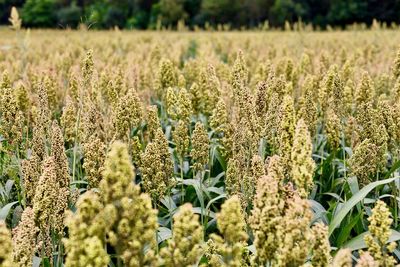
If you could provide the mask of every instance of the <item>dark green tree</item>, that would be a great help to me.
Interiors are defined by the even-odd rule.
[[[55,8],[56,4],[55,0],[27,0],[23,6],[22,11],[22,21],[25,26],[40,27],[56,27],[56,17]]]

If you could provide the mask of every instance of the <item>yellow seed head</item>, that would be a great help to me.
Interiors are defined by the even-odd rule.
[[[14,30],[20,30],[22,22],[22,20],[20,18],[17,10],[16,7],[13,6],[11,10],[11,13],[9,19],[8,19],[11,24],[11,28]]]
[[[199,221],[199,216],[193,213],[191,204],[184,204],[174,216],[173,231],[172,238],[167,241],[167,245],[160,250],[160,254],[163,266],[169,267],[180,266],[191,266],[196,264],[199,260],[203,252],[202,244],[203,240],[203,231]]]
[[[148,144],[142,157],[142,164],[140,168],[142,173],[142,179],[144,190],[155,200],[162,198],[167,191],[173,184],[172,178],[173,168],[173,164],[170,153],[169,154],[168,142],[161,128],[159,128],[156,133],[153,141]]]
[[[183,159],[187,153],[189,146],[190,141],[189,138],[189,133],[188,128],[185,122],[181,120],[179,120],[175,127],[174,132],[173,130],[172,136],[176,146],[176,150],[181,159],[183,160]]]
[[[0,252],[0,266],[6,267],[10,267],[14,266],[12,255],[12,249],[13,249],[12,245],[11,234],[6,225],[4,221],[0,220],[0,247],[2,248]]]
[[[349,249],[340,249],[337,253],[333,260],[332,265],[332,266],[345,267],[352,267],[352,263],[351,252]]]
[[[392,253],[396,247],[396,243],[387,245],[391,232],[390,227],[393,221],[390,217],[391,214],[386,204],[382,201],[378,200],[375,206],[372,210],[372,215],[367,219],[370,223],[369,228],[369,234],[365,236],[364,240],[368,247],[368,251],[373,258],[379,263],[379,266],[394,266],[396,262],[393,256],[390,256],[390,253]]]
[[[32,262],[35,250],[36,241],[36,237],[38,230],[35,224],[35,220],[34,211],[29,207],[23,211],[22,215],[21,220],[17,227],[13,229],[13,239],[12,237],[13,245],[13,254],[14,262],[23,267],[27,267],[32,266]]]
[[[192,146],[191,155],[193,162],[194,160],[194,164],[193,166],[195,171],[200,171],[205,169],[205,165],[208,164],[209,158],[209,141],[207,132],[204,126],[201,122],[197,122],[195,126],[195,128],[192,135]]]
[[[66,140],[68,142],[72,144],[76,138],[77,132],[76,126],[77,122],[77,112],[74,104],[69,96],[67,96],[65,106],[64,106],[61,118],[61,126],[63,127]]]
[[[312,266],[319,267],[324,267],[328,266],[331,259],[330,252],[331,249],[330,246],[328,234],[328,227],[322,223],[317,223],[312,227],[312,231],[314,239],[313,245]]]
[[[69,267],[76,266],[83,264],[86,266],[106,266],[109,262],[109,257],[104,248],[105,245],[103,235],[104,237],[104,221],[102,222],[101,213],[104,209],[98,194],[92,191],[86,191],[78,200],[77,205],[77,210],[75,213],[69,212],[66,221],[68,227],[69,237],[63,240],[67,254],[65,261],[65,266]]]
[[[295,132],[294,137],[293,145],[291,153],[292,171],[292,178],[297,189],[297,190],[302,197],[306,198],[313,186],[313,175],[315,167],[315,164],[312,158],[312,144],[310,136],[306,126],[304,120],[300,119],[297,123]]]
[[[150,140],[153,140],[155,136],[158,129],[162,127],[158,118],[158,113],[157,106],[153,105],[155,106],[149,106],[147,109],[147,114],[146,118],[147,126],[147,130],[148,136]]]
[[[106,153],[106,148],[104,144],[99,138],[95,137],[88,142],[83,144],[84,159],[83,166],[82,166],[85,171],[86,179],[88,182],[90,188],[97,188],[102,178],[102,173],[104,169],[104,161]]]
[[[104,164],[104,170],[102,174],[103,177],[99,185],[101,192],[102,197],[105,203],[111,203],[115,200],[122,198],[127,187],[133,183],[134,173],[131,162],[128,152],[127,146],[121,142],[117,141],[112,144],[111,148],[106,157]]]

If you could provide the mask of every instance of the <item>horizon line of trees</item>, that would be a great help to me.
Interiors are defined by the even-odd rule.
[[[74,28],[83,23],[93,28],[105,29],[117,26],[120,28],[153,29],[160,27],[176,27],[179,22],[183,21],[191,28],[198,26],[225,24],[234,29],[244,27],[250,28],[255,27],[267,21],[271,27],[282,27],[286,22],[293,23],[300,20],[306,23],[310,23],[321,28],[325,28],[329,25],[342,27],[354,23],[365,23],[370,25],[374,19],[388,23],[400,23],[400,0],[264,0],[0,0],[0,24],[8,24],[8,19],[12,6],[17,7],[23,22],[23,26],[32,27]]]

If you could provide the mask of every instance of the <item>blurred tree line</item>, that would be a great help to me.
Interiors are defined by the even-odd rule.
[[[184,19],[186,25],[191,27],[195,25],[204,26],[206,22],[212,25],[221,24],[228,24],[235,29],[242,26],[253,27],[268,20],[270,26],[282,26],[285,21],[296,22],[300,17],[302,21],[323,27],[330,25],[342,26],[356,22],[363,22],[370,24],[374,18],[384,22],[400,22],[400,0],[0,0],[0,24],[6,24],[12,5],[17,7],[23,20],[23,25],[30,27],[75,27],[81,23],[96,28],[108,28],[112,27],[145,29],[160,26],[176,26],[179,20]]]

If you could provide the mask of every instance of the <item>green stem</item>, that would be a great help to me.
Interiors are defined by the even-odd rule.
[[[183,179],[184,181],[183,165],[183,158],[181,155],[180,162],[180,167],[181,183],[181,204],[185,203],[184,202],[184,186]]]
[[[80,117],[81,109],[79,109],[78,111],[77,122],[76,120],[75,130],[74,147],[73,154],[73,158],[72,175],[72,181],[75,181],[75,177],[76,163],[76,152],[77,148],[78,130],[80,122]]]

